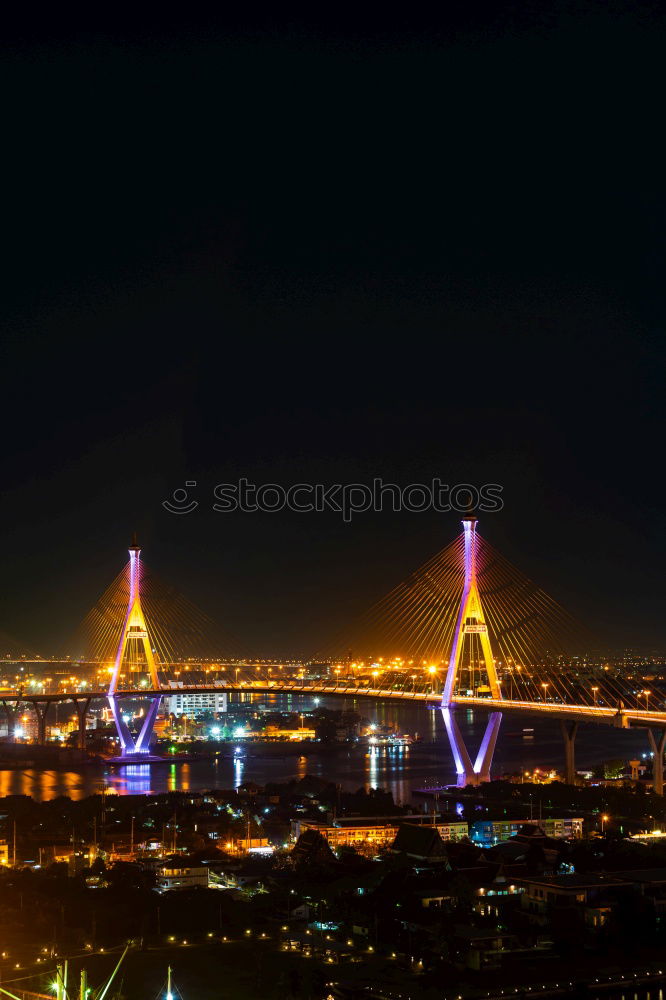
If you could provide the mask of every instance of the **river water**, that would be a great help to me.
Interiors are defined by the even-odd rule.
[[[380,724],[388,724],[413,735],[418,733],[422,741],[403,748],[346,747],[279,756],[263,756],[260,747],[245,746],[241,755],[234,755],[232,746],[226,745],[219,758],[189,763],[142,765],[113,768],[102,765],[88,765],[76,770],[0,769],[0,795],[25,794],[44,801],[64,794],[76,800],[101,791],[104,786],[121,794],[141,794],[237,787],[244,782],[283,782],[310,774],[341,784],[344,789],[379,787],[392,791],[396,803],[411,803],[415,791],[454,783],[455,774],[440,711],[427,710],[422,704],[378,703],[372,706],[349,699],[344,707],[340,699],[320,699],[323,706],[335,709],[351,707]],[[493,775],[535,768],[563,767],[563,744],[558,722],[551,719],[504,716],[494,759]],[[613,758],[631,759],[648,751],[646,735],[639,730],[618,730],[608,726],[581,725],[576,742],[576,765],[580,770]],[[472,710],[458,713],[459,723],[468,747],[475,752],[482,737],[487,714]],[[271,708],[293,709],[310,707],[313,699],[285,696],[272,700]],[[533,728],[533,733],[524,733],[524,728]]]

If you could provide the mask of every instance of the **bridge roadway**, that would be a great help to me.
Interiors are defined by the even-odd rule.
[[[214,693],[321,695],[343,697],[360,697],[364,699],[418,702],[440,707],[442,694],[434,691],[415,690],[411,691],[344,684],[261,681],[226,681],[213,684],[184,684],[151,689],[143,687],[117,691],[117,697],[138,699],[179,694]],[[452,698],[451,705],[497,712],[549,716],[564,721],[603,724],[621,728],[636,726],[666,728],[666,712],[636,709],[541,701],[526,701],[457,695]],[[0,703],[12,702],[39,705],[70,701],[77,703],[107,699],[107,691],[80,690],[47,694],[2,690],[0,694]]]
[[[660,795],[664,792],[664,753],[666,749],[666,712],[643,710],[639,708],[596,706],[545,701],[537,702],[456,695],[451,702],[451,707],[474,708],[486,712],[549,716],[559,721],[564,742],[565,760],[564,774],[566,783],[574,784],[576,780],[574,753],[576,735],[580,722],[608,725],[620,728],[644,727],[653,753],[653,790]],[[259,680],[227,681],[212,684],[180,684],[153,689],[142,687],[119,691],[115,697],[145,699],[181,694],[214,693],[314,695],[423,703],[433,708],[441,706],[441,694],[432,690],[404,690],[363,685],[319,682]],[[107,700],[107,691],[80,690],[47,694],[0,690],[0,701],[8,720],[10,734],[15,730],[20,704],[30,704],[37,715],[39,744],[46,743],[46,720],[49,704],[72,701],[79,718],[79,750],[86,751],[86,719],[91,703],[96,700]],[[470,777],[478,784],[478,775],[462,776],[463,781]]]

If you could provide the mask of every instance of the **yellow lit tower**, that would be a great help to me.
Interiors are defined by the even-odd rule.
[[[131,733],[120,709],[119,700],[122,696],[117,690],[123,662],[138,663],[143,656],[153,691],[159,691],[160,685],[155,658],[141,602],[140,548],[134,535],[129,551],[129,591],[128,606],[115,658],[113,671],[107,695],[122,748],[121,757],[129,759],[135,757],[144,758],[149,753],[154,724],[160,706],[161,694],[149,696],[149,705],[139,734],[135,738]]]
[[[472,763],[454,714],[454,700],[460,681],[463,650],[467,644],[468,650],[476,637],[480,651],[479,666],[482,661],[487,679],[487,688],[493,700],[498,700],[502,697],[477,581],[477,537],[476,532],[477,518],[471,515],[462,519],[464,534],[464,582],[460,606],[454,631],[443,694],[442,707],[444,720],[457,771],[459,785],[476,784],[490,779],[490,767],[501,720],[501,712],[491,712],[476,760]]]

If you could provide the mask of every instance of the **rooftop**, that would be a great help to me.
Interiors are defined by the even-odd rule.
[[[431,826],[427,827],[406,823],[400,825],[394,842],[391,849],[395,853],[402,853],[414,858],[437,860],[449,863],[445,845],[436,828]]]
[[[466,823],[456,815],[435,815],[434,820],[432,814],[415,813],[417,814],[407,814],[383,816],[362,816],[358,815],[346,816],[340,816],[330,821],[315,819],[300,819],[302,825],[310,825],[325,828],[335,827],[342,828],[349,826],[398,826],[403,823],[426,826],[447,825],[454,823]]]
[[[553,888],[572,889],[595,888],[600,886],[619,885],[627,885],[630,880],[625,877],[628,873],[592,873],[590,874],[568,874],[549,876],[538,876],[520,879],[521,882]]]
[[[628,870],[616,873],[617,876],[627,880],[627,881],[651,883],[666,883],[666,868],[650,868],[652,869]]]

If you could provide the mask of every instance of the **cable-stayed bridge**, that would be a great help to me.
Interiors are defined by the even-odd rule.
[[[0,698],[13,733],[20,704],[31,705],[37,717],[38,742],[45,742],[47,710],[53,702],[72,701],[79,715],[80,748],[85,750],[85,722],[92,703],[105,698],[112,712],[121,748],[120,762],[150,762],[153,729],[162,697],[175,693],[226,692],[242,695],[277,694],[308,695],[420,703],[441,709],[460,786],[488,781],[503,713],[550,717],[560,721],[564,741],[566,781],[575,781],[574,746],[580,722],[646,730],[653,753],[653,787],[663,795],[666,712],[649,708],[649,691],[632,692],[612,677],[586,687],[554,652],[558,635],[571,622],[560,608],[478,537],[476,516],[463,517],[463,534],[371,610],[369,643],[392,642],[414,657],[396,666],[373,662],[371,671],[354,672],[354,664],[335,668],[335,680],[320,670],[320,676],[305,676],[304,669],[260,667],[219,667],[213,684],[174,680],[166,670],[169,658],[164,640],[169,624],[143,611],[140,547],[133,541],[129,563],[112,598],[103,602],[96,618],[97,633],[114,645],[108,689],[62,691],[50,694],[1,691]],[[485,733],[475,755],[465,746],[456,715],[469,708],[489,713]],[[119,705],[124,698],[148,703],[138,734],[131,732]],[[183,618],[183,605],[171,600],[170,616]]]
[[[372,686],[346,679],[342,680],[257,679],[255,669],[248,669],[215,684],[161,683],[159,687],[127,687],[115,695],[116,700],[157,700],[173,694],[220,693],[234,693],[240,696],[288,694],[298,696],[322,696],[373,701],[386,701],[421,704],[441,708],[443,696],[426,684],[408,690],[396,683],[393,675],[378,679]],[[636,708],[596,706],[584,704],[524,701],[513,698],[494,698],[456,694],[451,699],[449,710],[475,709],[483,712],[529,716],[542,716],[557,719],[562,725],[565,744],[566,778],[572,784],[575,778],[573,751],[577,724],[589,723],[625,729],[638,727],[645,728],[655,756],[654,788],[660,795],[663,790],[663,767],[659,784],[659,748],[664,754],[666,729],[666,712]],[[79,715],[80,748],[85,750],[85,720],[93,703],[109,700],[108,690],[75,689],[48,694],[41,693],[33,694],[7,690],[0,693],[0,701],[10,719],[10,729],[14,728],[19,706],[28,704],[36,712],[38,720],[38,742],[45,743],[46,710],[54,703],[72,702]],[[491,758],[487,758],[485,772],[470,770],[459,772],[460,784],[475,783],[489,779]],[[150,761],[150,756],[133,757],[126,753],[127,763],[133,760]]]

